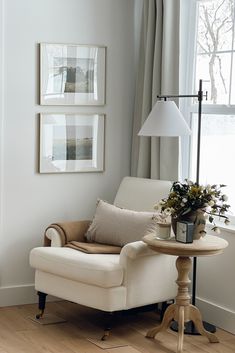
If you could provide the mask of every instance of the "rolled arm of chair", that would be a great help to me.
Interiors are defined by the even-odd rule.
[[[127,258],[132,259],[136,259],[137,257],[150,256],[156,255],[156,251],[150,249],[147,244],[142,241],[138,241],[130,243],[129,243],[124,246],[121,251],[120,256],[120,263],[125,263],[125,262]]]
[[[91,222],[92,221],[86,220],[83,220],[79,221],[73,221],[54,223],[48,226],[45,231],[44,238],[44,246],[61,247],[65,245],[67,243],[71,241],[76,241],[85,242],[86,240],[84,236],[84,235],[88,228]]]

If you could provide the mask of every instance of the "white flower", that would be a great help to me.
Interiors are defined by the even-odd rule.
[[[210,190],[211,189],[211,185],[209,184],[207,184],[206,187],[207,190]]]
[[[164,212],[166,215],[170,215],[172,212],[171,207],[170,209],[169,207],[165,209]]]
[[[161,209],[160,205],[159,204],[155,204],[157,205],[154,205],[154,209],[157,211],[160,211]]]
[[[187,203],[187,198],[183,198],[182,201],[185,203]]]
[[[184,204],[186,203],[182,202],[181,201],[180,206],[184,207],[186,205]]]
[[[216,203],[212,200],[210,200],[208,203],[209,206],[212,206]]]

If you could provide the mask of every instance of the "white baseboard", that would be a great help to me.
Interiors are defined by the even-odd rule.
[[[233,334],[235,334],[235,312],[223,307],[219,306],[216,304],[208,301],[204,299],[200,298],[197,297],[196,304],[199,309],[200,309],[203,319],[203,320],[215,325],[215,326],[225,330]]]
[[[38,302],[38,298],[37,293],[35,290],[34,284],[28,284],[26,285],[12,286],[4,287],[0,287],[0,307],[17,305],[28,304],[36,303]],[[55,301],[59,299],[51,296],[47,296],[47,301]]]

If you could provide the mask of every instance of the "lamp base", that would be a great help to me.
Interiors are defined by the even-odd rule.
[[[190,322],[185,323],[185,327],[184,334],[195,335],[200,335],[200,334],[197,330],[193,322],[192,321],[188,321]],[[216,331],[216,327],[213,325],[204,321],[203,320],[203,325],[205,329],[206,330],[212,333],[215,333]],[[170,327],[173,331],[178,332],[178,323],[177,321],[173,321]]]

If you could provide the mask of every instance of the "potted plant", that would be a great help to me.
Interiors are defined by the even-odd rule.
[[[202,236],[206,234],[205,227],[207,217],[209,222],[213,224],[212,230],[219,233],[219,229],[216,225],[214,219],[216,215],[224,219],[225,224],[229,224],[229,220],[226,214],[230,206],[226,203],[228,198],[221,190],[226,186],[222,184],[218,185],[205,185],[207,186],[199,185],[187,179],[184,183],[178,181],[174,182],[167,198],[160,200],[154,207],[160,214],[167,215],[171,215],[172,223],[172,227],[175,233],[176,227],[176,222],[179,220],[186,220],[194,223],[194,239],[198,239]]]
[[[161,212],[163,213],[159,213],[152,218],[155,220],[156,224],[155,231],[156,229],[156,235],[160,238],[165,239],[170,238],[171,234],[171,222],[170,215],[166,212]]]

